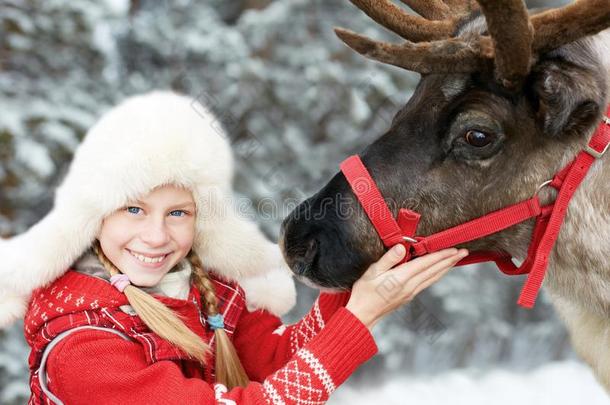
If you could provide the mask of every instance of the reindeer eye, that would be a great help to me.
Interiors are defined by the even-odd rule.
[[[493,141],[493,136],[489,134],[476,130],[470,130],[465,133],[464,138],[467,143],[472,146],[477,147],[483,147],[489,144]]]

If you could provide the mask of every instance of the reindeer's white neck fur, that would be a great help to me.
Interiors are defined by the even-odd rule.
[[[569,298],[605,317],[610,316],[610,187],[608,180],[610,176],[610,152],[594,163],[570,204],[569,210],[552,256],[547,285],[554,294]],[[610,87],[610,29],[593,37],[591,46],[598,50],[600,59],[606,67],[609,87]],[[562,165],[568,164],[578,149],[574,149],[574,154],[566,154]]]
[[[608,29],[593,37],[594,45],[593,45],[598,51],[600,59],[605,66],[609,77],[610,77],[610,29]]]

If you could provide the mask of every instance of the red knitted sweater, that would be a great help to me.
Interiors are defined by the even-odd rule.
[[[219,300],[219,311],[224,314],[225,330],[232,339],[243,365],[252,381],[247,387],[230,390],[214,381],[214,358],[209,358],[205,368],[150,331],[138,316],[123,311],[119,307],[128,303],[125,297],[104,280],[69,270],[64,276],[49,286],[34,293],[25,320],[25,336],[32,349],[29,361],[31,374],[30,383],[32,393],[29,404],[53,404],[41,388],[39,369],[45,348],[60,333],[85,325],[114,329],[127,336],[129,340],[105,330],[84,329],[73,333],[55,343],[46,360],[47,389],[65,404],[304,404],[312,405],[325,403],[330,395],[359,366],[375,354],[377,347],[368,329],[344,306],[349,294],[321,294],[308,314],[299,322],[291,326],[282,325],[280,319],[263,310],[251,312],[246,309],[244,292],[237,284],[228,282],[216,276],[212,277]],[[160,296],[155,297],[184,318],[186,324],[214,348],[213,335],[200,311],[201,299],[197,288],[191,288],[188,300],[183,300]]]

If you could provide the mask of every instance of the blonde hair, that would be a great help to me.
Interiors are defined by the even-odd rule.
[[[147,326],[155,333],[183,351],[190,357],[205,365],[210,354],[210,347],[201,338],[185,325],[183,321],[169,308],[149,294],[137,287],[130,284],[123,291],[133,309]],[[240,361],[236,351],[224,328],[217,328],[214,333],[216,342],[216,353],[215,360],[216,380],[230,389],[239,386],[244,387],[249,383],[249,379]],[[188,259],[192,266],[192,280],[201,293],[205,312],[208,317],[218,314],[218,302],[215,292],[214,286],[197,255],[192,251],[188,254]],[[121,274],[120,270],[105,256],[98,242],[93,245],[94,251],[102,264],[111,275]]]
[[[216,379],[225,385],[230,388],[238,386],[244,387],[249,383],[249,379],[243,367],[235,349],[224,328],[215,328],[216,352],[215,363]],[[218,301],[215,292],[214,286],[197,255],[192,250],[188,257],[193,268],[192,277],[195,284],[198,288],[202,295],[206,314],[212,316],[218,314]]]

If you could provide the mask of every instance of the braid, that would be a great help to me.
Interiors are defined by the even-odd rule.
[[[249,383],[249,379],[242,365],[235,349],[225,330],[222,327],[214,330],[216,341],[216,359],[215,363],[216,375],[216,379],[230,389],[239,386],[244,387]],[[203,297],[203,303],[207,316],[218,315],[218,301],[213,283],[204,268],[199,257],[192,250],[188,258],[193,267],[192,276],[194,283],[200,291]]]
[[[192,271],[193,280],[204,298],[203,306],[204,305],[206,313],[209,316],[218,314],[218,300],[216,296],[214,285],[207,275],[199,258],[195,253],[190,253],[189,259],[193,267],[193,273]]]
[[[201,338],[185,325],[182,321],[173,311],[156,299],[136,286],[129,284],[123,291],[133,309],[147,326],[155,333],[164,339],[168,341],[183,351],[188,355],[205,365],[207,357],[209,353],[209,347]],[[93,244],[93,249],[101,263],[111,275],[117,275],[121,273],[119,269],[109,260],[103,252],[98,242]]]

